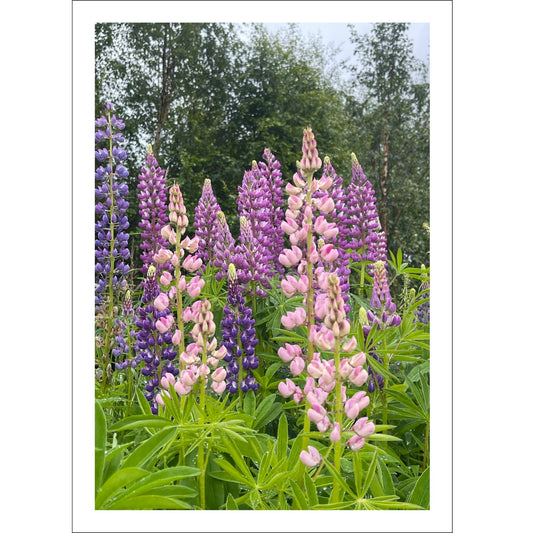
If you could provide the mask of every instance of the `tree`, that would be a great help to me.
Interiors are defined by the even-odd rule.
[[[428,263],[429,236],[422,225],[429,222],[429,87],[426,67],[414,57],[412,42],[407,38],[408,24],[375,23],[369,34],[360,36],[352,25],[351,40],[355,45],[354,53],[358,63],[353,69],[353,93],[348,107],[359,139],[358,155],[369,178],[375,186],[381,225],[387,236],[389,247],[394,250],[401,247],[415,264]]]

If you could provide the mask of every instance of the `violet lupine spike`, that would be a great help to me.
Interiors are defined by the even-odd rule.
[[[108,103],[106,107],[107,119],[104,115],[95,121],[95,127],[100,128],[95,134],[96,143],[105,143],[107,147],[111,142],[112,148],[110,155],[108,148],[101,148],[95,151],[95,156],[98,161],[107,163],[98,167],[95,172],[95,178],[99,184],[95,189],[95,194],[97,201],[95,208],[96,221],[95,226],[95,255],[96,259],[95,272],[96,284],[95,297],[96,309],[101,309],[105,292],[109,289],[109,283],[112,283],[113,290],[127,287],[125,278],[130,268],[125,262],[131,256],[128,247],[129,234],[125,232],[129,227],[129,222],[126,214],[129,204],[126,200],[128,193],[128,187],[124,181],[129,175],[128,170],[121,163],[127,159],[126,151],[116,144],[124,141],[121,131],[125,128],[123,121],[112,115],[113,105]],[[113,256],[113,265],[110,263]]]
[[[173,341],[173,334],[174,318],[169,306],[169,300],[165,293],[161,293],[155,267],[151,265],[148,270],[141,301],[143,305],[138,307],[136,317],[137,337],[135,345],[135,349],[138,355],[144,362],[144,366],[141,371],[143,375],[149,378],[145,387],[145,397],[151,405],[151,409],[154,414],[159,413],[155,396],[160,385],[161,377],[167,373],[177,376],[179,372],[176,359],[177,351]]]
[[[267,250],[252,233],[251,225],[246,217],[240,216],[240,243],[236,248],[236,252],[234,260],[235,266],[238,272],[239,283],[245,285],[251,281],[254,285],[252,291],[255,295],[262,296],[266,296],[265,288],[270,288],[269,281],[272,271],[268,262],[270,255]]]
[[[269,223],[266,229],[269,234],[269,245],[272,250],[274,267],[281,276],[284,271],[284,267],[279,262],[278,258],[283,249],[285,241],[284,233],[280,226],[284,219],[283,204],[283,182],[281,168],[281,164],[276,159],[269,148],[265,148],[263,155],[264,162],[259,162],[259,171],[262,176],[266,178],[270,191],[269,218]]]
[[[232,259],[235,255],[235,240],[232,235],[223,212],[219,211],[217,215],[215,230],[214,254],[213,265],[219,269],[215,276],[216,280],[219,281],[227,275],[229,265]]]
[[[199,242],[197,255],[202,259],[204,266],[211,265],[214,257],[214,233],[217,217],[217,213],[221,210],[217,200],[213,192],[210,178],[206,179],[202,189],[202,193],[195,211],[194,229],[196,230],[195,235],[199,238]]]
[[[138,189],[139,207],[141,235],[142,241],[140,245],[142,252],[140,257],[143,262],[141,269],[143,276],[147,273],[148,268],[153,262],[153,257],[161,247],[165,247],[166,243],[161,234],[161,229],[168,223],[167,208],[166,178],[165,173],[160,167],[149,146],[145,164],[142,168],[139,177]],[[157,274],[161,275],[162,271],[171,269],[170,261],[162,265],[156,263]]]
[[[378,232],[381,228],[379,222],[374,189],[364,173],[362,168],[355,155],[352,152],[352,180],[346,190],[346,218],[348,245],[352,250],[352,258],[354,262],[368,261],[372,262],[376,261],[378,238]]]
[[[429,302],[430,294],[430,287],[429,280],[423,275],[425,279],[422,284],[420,288],[423,291],[427,291],[422,295],[420,299],[428,299],[428,301],[421,304],[417,307],[416,316],[417,321],[424,324],[428,324],[430,320],[430,300]],[[424,271],[425,265],[420,266]]]
[[[370,326],[363,326],[363,331],[369,331],[372,324],[377,324],[378,328],[399,326],[401,319],[400,315],[396,314],[396,306],[392,301],[390,294],[387,277],[387,272],[383,261],[376,261],[373,265],[373,289],[370,304],[374,310],[367,310],[367,315]]]
[[[235,266],[231,263],[228,269],[228,290],[227,303],[223,310],[224,316],[221,322],[222,332],[222,344],[227,350],[224,360],[228,363],[226,367],[226,378],[227,390],[233,395],[240,389],[244,392],[250,390],[257,391],[259,386],[251,371],[259,366],[258,358],[254,351],[258,342],[254,327],[255,321],[252,317],[252,310],[245,305],[245,301],[239,284]]]

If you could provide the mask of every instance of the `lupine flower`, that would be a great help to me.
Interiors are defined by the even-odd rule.
[[[240,388],[244,393],[250,390],[257,391],[259,385],[250,371],[259,367],[259,361],[254,349],[258,342],[255,333],[255,321],[252,317],[251,309],[247,307],[239,285],[235,266],[231,263],[228,269],[228,291],[227,304],[224,308],[224,316],[221,323],[222,331],[222,346],[226,347],[227,353],[224,359],[228,364],[226,368],[227,374],[226,381],[229,392],[234,395]]]
[[[104,115],[95,121],[95,126],[106,130],[98,130],[95,135],[96,143],[105,142],[112,145],[112,153],[106,148],[100,149],[95,152],[95,156],[98,161],[108,163],[97,168],[95,178],[99,184],[94,191],[97,201],[95,208],[96,219],[95,230],[96,237],[95,244],[96,309],[101,309],[106,291],[127,287],[125,278],[131,268],[125,262],[130,256],[128,245],[129,235],[125,232],[130,227],[126,213],[129,204],[126,200],[128,193],[128,187],[123,181],[129,174],[125,167],[120,163],[126,159],[126,153],[123,149],[119,148],[117,143],[125,140],[120,132],[124,129],[124,123],[111,114],[113,104],[106,104],[107,119]]]
[[[424,324],[428,324],[430,320],[430,300],[429,302],[430,294],[429,290],[430,286],[429,281],[426,279],[421,286],[421,291],[426,291],[421,297],[421,299],[428,299],[428,301],[424,302],[417,307],[416,318],[418,321]],[[425,269],[425,265],[422,265],[421,269]]]
[[[214,258],[212,263],[220,269],[216,274],[215,278],[219,281],[227,275],[228,266],[235,255],[235,241],[229,229],[224,213],[220,210],[217,215],[215,226]]]
[[[266,296],[265,288],[270,288],[269,280],[272,274],[272,270],[268,262],[271,255],[267,250],[253,234],[249,220],[244,216],[240,216],[240,243],[236,248],[236,254],[234,260],[234,264],[237,270],[239,283],[244,284],[253,283],[252,287],[253,295]]]
[[[214,250],[214,244],[216,241],[214,233],[217,219],[217,213],[221,210],[217,200],[213,192],[210,179],[205,179],[198,205],[195,209],[195,213],[194,226],[196,231],[195,235],[199,238],[198,251],[198,255],[202,260],[205,265],[210,265],[215,255]]]
[[[378,232],[380,229],[374,189],[364,173],[354,153],[352,156],[352,180],[346,191],[346,212],[345,210],[347,228],[346,233],[349,246],[352,250],[352,259],[357,262],[364,261],[377,261]]]
[[[131,318],[134,313],[129,289],[126,293],[123,303],[122,312],[123,320],[116,318],[116,325],[120,328],[120,332],[115,338],[115,343],[112,352],[115,362],[115,370],[121,370],[130,367],[134,369],[141,360],[140,356],[135,356],[130,350],[130,343],[134,343],[136,336],[136,331],[131,326]]]
[[[308,446],[308,451],[301,451],[299,458],[304,464],[309,467],[313,467],[319,464],[322,459],[317,449],[312,446]]]
[[[367,315],[370,325],[377,323],[379,328],[389,326],[398,326],[401,321],[401,317],[396,314],[396,306],[392,301],[390,294],[385,266],[383,261],[376,261],[373,266],[373,287],[372,296],[370,302],[371,305],[377,313],[377,316],[374,311],[368,310]]]
[[[142,241],[140,245],[142,252],[140,257],[143,262],[141,269],[142,274],[146,274],[148,268],[153,262],[153,257],[160,248],[166,244],[161,232],[168,222],[168,218],[166,213],[167,205],[167,196],[165,187],[166,181],[165,173],[160,167],[149,146],[145,164],[142,168],[139,177],[138,189],[139,207],[141,235]],[[161,274],[165,270],[171,270],[170,262],[162,263],[156,263],[157,275]]]
[[[156,269],[152,264],[148,269],[142,299],[142,305],[137,310],[136,326],[138,330],[135,348],[140,357],[145,361],[141,373],[149,378],[145,388],[145,397],[151,404],[152,412],[156,415],[158,411],[155,395],[160,383],[161,376],[169,373],[177,377],[179,372],[175,361],[177,353],[173,341],[173,331],[171,330],[174,320],[169,307],[156,306],[155,301],[162,302],[160,295],[160,290],[156,274]]]

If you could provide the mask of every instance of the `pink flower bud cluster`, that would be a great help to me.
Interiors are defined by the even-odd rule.
[[[307,127],[303,133],[303,141],[302,148],[303,156],[299,163],[300,168],[303,173],[313,173],[321,167],[322,163],[321,159],[318,156],[318,152],[315,138],[311,128]]]
[[[181,192],[178,184],[174,184],[170,189],[169,194],[169,220],[176,225],[176,229],[180,234],[184,233],[188,225],[188,219],[186,215],[186,210]]]

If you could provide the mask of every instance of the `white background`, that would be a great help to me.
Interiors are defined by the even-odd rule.
[[[527,159],[531,108],[527,101],[530,84],[525,53],[532,48],[527,18],[517,3],[454,1],[454,479],[454,532],[522,530],[529,503],[531,467],[526,458],[530,446],[525,433],[531,363],[523,332],[528,330],[530,291],[527,261],[530,223],[531,173]],[[2,30],[3,146],[3,312],[2,454],[3,458],[1,529],[12,531],[71,531],[71,295],[72,255],[71,237],[83,257],[87,234],[77,211],[71,226],[71,67],[70,2],[32,2],[11,3]],[[347,519],[340,512],[312,514],[313,523],[323,531],[368,531],[365,515],[372,515],[382,531],[398,531],[399,516],[388,530],[381,513],[360,513]],[[196,513],[173,515],[167,530],[224,531],[228,514]],[[281,524],[270,512],[268,528],[297,531],[306,526],[307,513],[293,513]],[[433,162],[435,144],[432,137],[432,187],[436,169],[445,181],[451,160],[443,137],[442,162]],[[74,191],[83,191],[85,160],[74,146]],[[76,427],[84,427],[92,447],[92,410],[75,408]],[[432,188],[432,276],[439,263],[446,269],[450,259],[435,260],[434,194]],[[136,529],[121,512],[120,531],[143,531],[139,517]],[[98,21],[110,21],[111,3],[100,2]],[[392,16],[400,3],[368,2]],[[73,383],[75,403],[84,387],[83,375],[77,373]],[[77,358],[91,350],[79,345],[79,332],[74,330],[74,354]],[[154,513],[135,513],[152,516],[148,530],[165,530]],[[74,300],[75,324],[83,323],[84,308]],[[432,385],[432,416],[448,399],[435,399]],[[253,529],[263,518],[255,515],[243,528]],[[418,521],[405,522],[404,531],[418,531]],[[435,290],[432,284],[432,329],[435,322]],[[87,102],[86,114],[93,120],[92,97]],[[432,103],[436,100],[432,58]],[[308,1],[298,14],[313,12]],[[84,518],[85,530],[98,531],[95,527]],[[432,335],[432,369],[437,353]],[[199,524],[199,515],[206,515],[210,523]],[[445,514],[440,529],[449,530]],[[114,531],[110,521],[101,530]],[[87,179],[92,194],[92,172]],[[446,209],[446,191],[440,199]],[[448,237],[444,223],[442,242]],[[88,90],[93,91],[91,70]],[[74,285],[75,298],[82,292]],[[121,2],[123,14],[129,9]],[[92,242],[88,253],[92,261]]]

